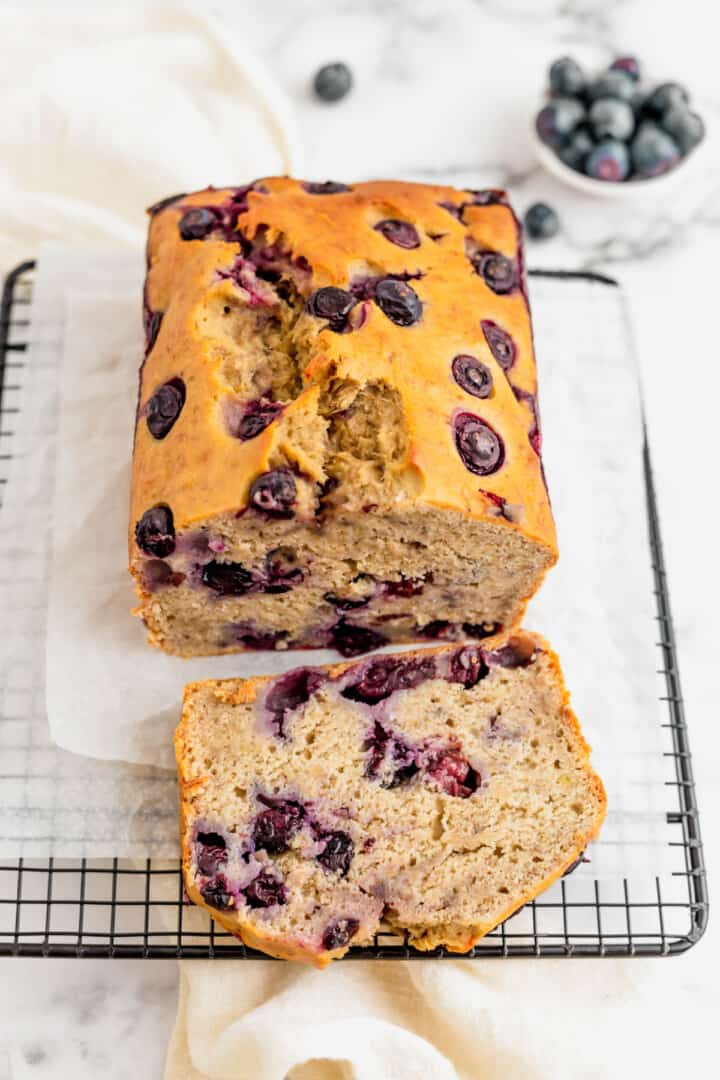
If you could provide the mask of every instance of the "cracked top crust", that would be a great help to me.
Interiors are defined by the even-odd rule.
[[[382,181],[352,185],[309,185],[287,178],[268,178],[245,188],[210,189],[170,200],[151,209],[144,311],[148,352],[142,368],[132,482],[130,552],[135,553],[134,525],[150,506],[170,506],[177,529],[249,505],[252,483],[269,470],[288,469],[297,480],[296,515],[310,519],[322,508],[389,510],[413,504],[454,510],[473,518],[498,520],[556,553],[555,530],[541,466],[536,374],[518,223],[502,192],[468,192],[446,187]]]

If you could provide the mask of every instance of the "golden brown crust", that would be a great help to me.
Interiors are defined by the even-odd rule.
[[[185,820],[192,796],[204,782],[203,778],[189,776],[185,729],[195,697],[210,690],[218,701],[227,704],[252,704],[274,676],[259,676],[248,679],[205,680],[189,684],[185,687],[181,720],[175,732],[175,747],[179,773],[180,807],[183,869],[188,895],[229,931],[250,946],[279,958],[303,961],[320,968],[347,952],[348,946],[329,953],[301,947],[297,943],[261,934],[244,923],[239,915],[220,912],[207,905],[194,885],[191,870],[192,857]],[[574,736],[581,759],[581,769],[592,790],[597,812],[590,827],[575,834],[571,852],[538,886],[513,899],[495,920],[469,928],[460,936],[431,934],[409,939],[412,945],[422,952],[442,945],[452,952],[466,953],[484,936],[560,878],[597,835],[605,818],[607,799],[603,783],[590,764],[590,747],[584,737],[577,717],[571,708],[558,657],[541,635],[520,630],[510,640],[517,646],[544,654],[562,697],[562,719]],[[319,668],[335,679],[358,661],[352,661]],[[418,656],[446,653],[448,648],[441,646],[421,651]],[[402,933],[405,928],[399,925],[393,928]],[[417,654],[405,653],[408,658]]]
[[[304,256],[312,270],[312,289],[332,284],[346,289],[353,271],[369,266],[377,274],[423,273],[412,285],[424,305],[422,321],[411,328],[396,325],[370,304],[363,326],[345,335],[321,329],[303,376],[303,386],[290,408],[303,412],[332,374],[361,382],[381,381],[399,392],[409,435],[404,470],[416,476],[416,504],[456,511],[471,518],[490,518],[535,540],[556,557],[555,532],[538,456],[528,440],[534,421],[531,408],[514,394],[537,395],[530,317],[522,289],[498,296],[471,267],[465,251],[465,240],[520,260],[518,224],[508,205],[469,205],[473,196],[454,188],[383,181],[355,185],[351,191],[333,195],[310,195],[297,180],[270,177],[247,194],[248,210],[238,219],[244,235],[251,239],[262,226],[270,244],[282,234],[294,254]],[[171,506],[178,531],[215,515],[246,507],[251,482],[268,468],[284,437],[273,423],[260,436],[245,443],[231,437],[220,420],[220,404],[230,391],[221,374],[221,350],[198,330],[199,316],[210,294],[229,288],[228,281],[217,281],[217,269],[231,266],[238,248],[222,240],[182,241],[177,224],[187,206],[221,204],[233,190],[207,190],[186,196],[156,213],[151,220],[148,249],[149,267],[146,297],[150,312],[164,312],[160,332],[142,370],[140,400],[142,407],[162,383],[179,376],[186,382],[187,398],[181,417],[164,440],[153,439],[143,421],[137,425],[131,501],[130,552],[135,555],[133,528],[145,510],[161,502]],[[453,444],[451,420],[459,408],[482,416],[503,438],[506,454],[504,466],[490,476],[478,477],[465,468]],[[482,401],[465,393],[453,380],[450,367],[454,355],[476,355],[494,374],[495,394]],[[479,323],[485,319],[500,323],[512,336],[518,349],[510,384],[488,347]],[[371,225],[388,216],[412,222],[421,234],[421,246],[408,251],[389,242]],[[498,519],[496,506],[482,491],[523,509],[519,520]],[[441,203],[463,207],[461,222]]]

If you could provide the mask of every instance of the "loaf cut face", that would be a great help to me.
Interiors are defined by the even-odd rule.
[[[187,686],[176,743],[180,785],[183,870],[188,896],[245,943],[275,956],[303,960],[322,967],[354,945],[368,944],[382,923],[407,935],[411,944],[424,951],[440,945],[461,953],[574,865],[599,828],[606,812],[603,785],[589,764],[589,750],[569,705],[557,659],[540,637],[521,632],[496,651],[469,644],[382,656],[331,667],[299,668],[279,677],[200,682]]]
[[[145,302],[146,356],[141,371],[134,455],[129,541],[131,568],[150,642],[176,655],[195,656],[255,648],[334,647],[348,657],[394,641],[483,638],[513,629],[558,552],[542,467],[536,375],[519,225],[503,193],[393,182],[313,184],[272,177],[242,188],[211,189],[166,200],[151,210]]]

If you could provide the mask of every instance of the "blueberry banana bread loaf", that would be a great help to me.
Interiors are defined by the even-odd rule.
[[[183,869],[188,896],[247,944],[278,957],[300,959],[322,966],[355,944],[368,943],[382,922],[406,934],[414,946],[425,951],[441,944],[461,953],[570,868],[597,832],[605,813],[605,794],[568,701],[557,659],[540,637],[521,632],[495,651],[471,644],[381,656],[330,667],[299,668],[279,677],[200,682],[187,686],[176,743],[180,782]]]
[[[312,184],[276,177],[241,188],[204,191],[163,201],[151,210],[145,304],[147,351],[141,373],[132,488],[130,560],[151,642],[174,654],[193,656],[254,648],[334,647],[348,657],[393,641],[480,638],[513,628],[556,556],[555,533],[542,470],[535,364],[518,223],[503,194],[392,182]]]

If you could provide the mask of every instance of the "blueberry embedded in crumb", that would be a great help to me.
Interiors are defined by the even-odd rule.
[[[349,93],[353,84],[353,76],[348,66],[342,62],[336,62],[325,65],[319,69],[314,78],[313,85],[317,97],[326,102],[334,102],[342,99]]]
[[[470,255],[470,260],[477,274],[481,276],[490,289],[500,296],[513,292],[517,285],[516,267],[514,261],[501,253],[489,250],[477,250]]]
[[[436,676],[436,666],[433,656],[422,659],[405,660],[381,657],[360,666],[359,678],[341,691],[342,696],[348,699],[373,705],[388,697],[394,692],[413,688]]]
[[[228,910],[234,906],[233,896],[223,875],[218,875],[201,888],[201,894],[206,903],[210,906],[219,910]]]
[[[548,239],[554,237],[559,232],[560,222],[557,212],[551,207],[544,203],[536,203],[529,207],[524,216],[524,223],[528,236],[533,240]]]
[[[241,891],[249,907],[254,908],[265,908],[277,905],[283,905],[287,903],[287,890],[281,878],[263,869],[252,882]]]
[[[379,648],[387,643],[387,639],[381,634],[367,627],[354,625],[342,619],[330,630],[330,644],[344,657],[353,657]]]
[[[318,289],[309,297],[306,307],[309,313],[315,317],[327,320],[329,328],[337,332],[343,332],[347,327],[347,318],[357,301],[357,297],[352,293],[334,286],[326,286]]]
[[[345,918],[336,920],[328,924],[323,933],[322,940],[323,948],[327,951],[333,951],[343,947],[354,937],[358,930],[360,925],[358,920],[353,918]]]
[[[232,432],[233,436],[243,441],[251,440],[263,432],[283,410],[283,404],[260,399],[247,403],[240,418]]]
[[[489,670],[483,656],[482,650],[475,646],[467,646],[456,651],[451,658],[450,663],[449,681],[461,683],[467,689],[474,687],[477,683],[487,676]]]
[[[454,437],[456,448],[466,468],[476,475],[484,476],[496,472],[504,462],[505,452],[502,440],[489,424],[473,414],[465,412],[456,415],[453,425]]]
[[[305,815],[304,807],[295,800],[261,800],[268,803],[268,808],[256,817],[252,833],[252,840],[255,850],[264,850],[269,854],[280,854],[288,850],[293,837],[301,828]]]
[[[288,672],[273,681],[267,693],[264,704],[266,709],[272,714],[278,737],[285,737],[285,723],[288,713],[306,703],[326,679],[324,673],[312,668],[298,668]]]
[[[303,190],[310,194],[319,195],[339,194],[351,191],[351,187],[343,183],[329,180],[322,182],[315,182],[309,181],[303,182],[302,186]]]
[[[297,491],[294,477],[289,468],[280,468],[262,474],[251,484],[249,500],[251,506],[255,509],[275,518],[289,518],[293,516]]]
[[[227,844],[224,837],[216,832],[199,832],[196,837],[196,863],[199,872],[205,876],[212,877],[216,872],[219,865],[226,862],[228,858]]]
[[[439,790],[452,797],[468,798],[477,790],[481,783],[479,775],[464,756],[457,749],[451,748],[433,756],[426,766],[425,771],[427,776]]]
[[[354,854],[354,842],[348,833],[342,830],[336,830],[325,834],[318,839],[326,840],[324,849],[316,857],[316,861],[330,872],[339,872],[342,877],[346,876],[349,871]]]
[[[551,93],[555,95],[572,97],[580,95],[584,91],[586,80],[580,65],[570,57],[563,57],[556,60],[551,66],[549,72],[549,81]]]
[[[155,556],[160,559],[167,557],[175,550],[175,531],[172,511],[168,506],[158,505],[146,511],[136,525],[135,532],[135,537],[138,547],[146,554]]]
[[[246,594],[253,585],[253,576],[242,564],[235,562],[221,562],[214,560],[202,567],[201,576],[202,583],[208,588],[223,596],[241,596]]]

